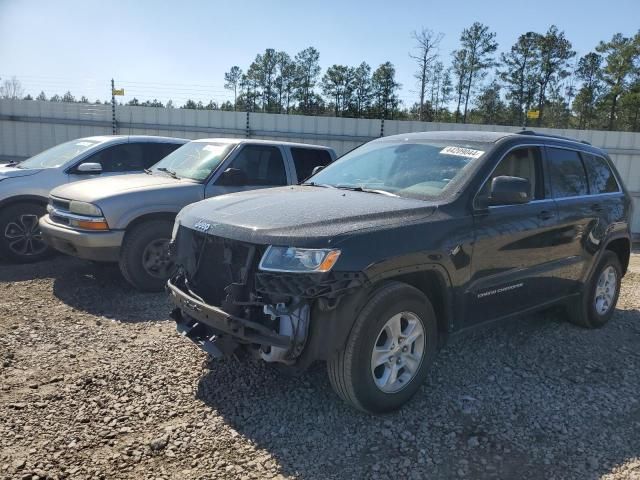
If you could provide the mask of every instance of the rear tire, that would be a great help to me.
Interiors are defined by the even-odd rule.
[[[173,264],[170,259],[168,249],[173,223],[163,220],[152,220],[137,225],[127,232],[122,247],[119,263],[120,270],[125,279],[138,290],[150,292],[161,291],[164,287],[173,270]]]
[[[614,313],[619,295],[622,276],[622,267],[616,254],[610,251],[605,251],[598,263],[589,282],[580,298],[568,307],[569,320],[576,325],[586,328],[600,328],[608,322]]]
[[[429,368],[437,352],[438,339],[437,321],[430,301],[422,292],[404,283],[392,282],[381,287],[371,298],[357,317],[344,349],[327,362],[329,378],[333,388],[344,401],[361,410],[370,413],[383,413],[398,409],[416,393],[427,376]]]
[[[3,208],[0,212],[0,256],[15,263],[31,263],[40,261],[52,255],[53,251],[43,240],[39,225],[39,219],[46,214],[46,207],[34,203],[19,203]]]

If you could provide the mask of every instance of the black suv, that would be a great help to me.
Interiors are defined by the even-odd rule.
[[[419,389],[438,350],[450,334],[489,322],[557,305],[565,306],[571,321],[592,329],[604,325],[612,315],[630,256],[630,197],[606,153],[585,143],[523,131],[518,133],[470,132],[435,132],[398,135],[374,140],[354,150],[297,186],[239,193],[197,202],[183,209],[176,219],[172,249],[179,269],[168,285],[178,329],[215,357],[245,350],[263,359],[301,370],[316,360],[326,360],[332,386],[345,401],[367,412],[385,412],[399,407]]]

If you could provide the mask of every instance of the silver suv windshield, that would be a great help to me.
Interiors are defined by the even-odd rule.
[[[55,146],[19,163],[16,167],[21,168],[30,169],[49,168],[56,168],[64,165],[68,162],[101,142],[96,140],[78,139]]]
[[[226,157],[235,145],[235,143],[217,142],[189,142],[176,150],[151,167],[151,171],[163,172],[171,175],[177,178],[186,178],[199,181],[206,179],[210,174]]]
[[[480,142],[448,141],[431,142],[392,140],[368,143],[348,153],[307,180],[306,184],[367,191],[417,199],[430,199],[441,196],[450,185],[457,182],[464,174],[489,148],[491,144]]]

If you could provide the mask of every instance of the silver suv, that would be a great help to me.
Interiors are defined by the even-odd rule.
[[[313,170],[331,163],[335,158],[335,152],[327,147],[272,141],[216,138],[192,141],[173,152],[145,173],[80,182],[56,188],[51,193],[48,214],[39,221],[45,241],[58,250],[71,255],[95,261],[119,262],[120,269],[126,280],[140,290],[153,291],[162,289],[171,273],[173,266],[168,251],[175,216],[185,206],[203,199],[239,191],[295,184],[310,176]]]
[[[149,136],[95,136],[75,140],[60,144],[22,162],[0,166],[0,256],[15,262],[30,262],[37,261],[47,256],[52,251],[43,241],[37,219],[45,214],[50,190],[60,185],[90,178],[117,175],[134,172],[142,172],[188,141],[183,139]]]

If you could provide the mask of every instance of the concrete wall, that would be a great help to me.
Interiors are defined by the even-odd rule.
[[[502,126],[363,119],[253,113],[118,106],[116,110],[118,134],[131,134],[168,135],[192,139],[221,136],[226,137],[245,137],[303,142],[332,146],[340,155],[371,139],[382,136],[419,131],[453,130],[515,131],[520,128]],[[0,103],[0,161],[5,160],[26,158],[54,145],[74,138],[112,133],[111,106],[2,99]],[[584,140],[608,151],[634,197],[634,232],[640,234],[640,133],[535,128],[537,131]]]

